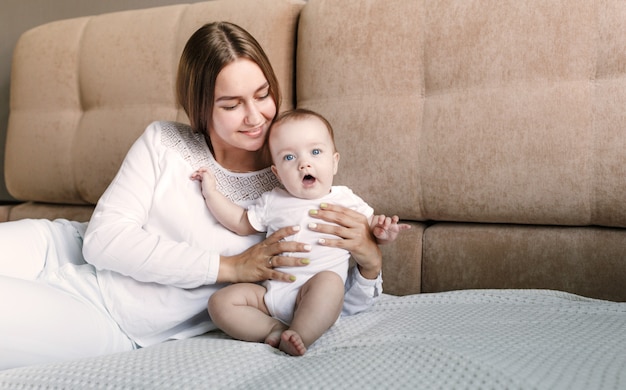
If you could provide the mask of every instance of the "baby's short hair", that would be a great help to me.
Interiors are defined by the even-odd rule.
[[[322,122],[326,127],[332,140],[333,146],[336,150],[334,135],[334,131],[331,124],[325,117],[318,113],[309,109],[299,108],[294,109],[283,112],[276,117],[269,131],[268,136],[268,140],[271,132],[272,128],[282,123],[288,122],[294,120],[310,118],[316,118]]]

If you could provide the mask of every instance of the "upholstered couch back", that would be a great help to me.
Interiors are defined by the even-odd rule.
[[[29,217],[68,217],[88,221],[93,206],[116,172],[128,148],[151,121],[162,119],[188,122],[185,113],[176,105],[174,88],[179,56],[189,36],[203,24],[217,20],[228,20],[243,26],[261,42],[279,75],[286,108],[293,105],[294,56],[297,18],[303,3],[281,1],[262,0],[258,1],[206,2],[121,12],[61,21],[44,25],[27,32],[20,38],[14,53],[11,84],[11,107],[6,151],[5,172],[8,190],[15,198],[29,202],[12,208],[9,219]]]
[[[152,119],[187,120],[174,102],[174,81],[177,61],[187,37],[203,23],[220,19],[236,22],[253,33],[267,50],[279,76],[285,98],[283,109],[295,105],[321,111],[334,125],[341,158],[337,183],[349,185],[381,213],[398,214],[415,228],[385,249],[385,291],[399,294],[469,288],[552,288],[600,298],[626,300],[626,213],[622,195],[626,192],[626,110],[626,3],[616,0],[530,1],[442,0],[437,2],[406,0],[310,0],[306,2],[237,0],[209,2],[118,13],[51,23],[25,33],[15,50],[5,170],[9,192],[27,202],[5,211],[9,219],[33,217],[88,219],[91,208],[116,171],[129,145]]]

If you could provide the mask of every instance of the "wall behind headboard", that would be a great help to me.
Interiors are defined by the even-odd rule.
[[[11,59],[16,42],[22,33],[31,28],[55,20],[100,14],[102,13],[183,3],[194,3],[206,0],[108,0],[104,1],[96,0],[57,0],[53,1],[45,0],[2,0],[0,7],[0,203],[14,200],[9,194],[5,185],[4,171],[5,143],[9,112],[9,100]]]

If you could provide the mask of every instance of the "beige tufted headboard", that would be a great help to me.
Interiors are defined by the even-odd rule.
[[[93,205],[114,174],[130,144],[151,120],[186,120],[174,102],[174,78],[179,54],[188,36],[203,23],[221,18],[243,25],[263,43],[276,69],[285,95],[284,108],[294,105],[319,111],[332,122],[341,158],[335,184],[348,185],[380,213],[397,214],[414,227],[392,245],[383,246],[385,291],[394,294],[480,288],[542,288],[562,290],[596,298],[626,301],[626,152],[626,2],[619,0],[502,0],[311,0],[296,3],[274,0],[228,0],[115,13],[48,24],[25,33],[15,50],[6,169],[7,186],[12,195],[27,202],[9,209],[0,207],[9,219],[33,217],[88,219]]]
[[[201,25],[216,20],[228,20],[246,28],[261,42],[272,62],[282,87],[284,109],[293,105],[294,56],[297,18],[303,2],[277,2],[270,0],[236,0],[225,2],[205,2],[114,13],[55,22],[35,28],[23,34],[14,51],[11,84],[11,102],[6,151],[5,171],[7,187],[12,196],[26,202],[5,211],[9,220],[28,217],[65,218],[87,221],[95,203],[115,174],[129,146],[152,120],[186,121],[185,113],[176,106],[174,89],[179,55],[188,37]],[[258,9],[265,9],[261,18]]]

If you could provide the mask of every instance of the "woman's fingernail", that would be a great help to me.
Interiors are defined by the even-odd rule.
[[[298,225],[294,226],[293,225],[293,229],[294,231],[298,231],[300,230],[300,226]]]
[[[311,229],[315,229],[317,228],[317,224],[315,223],[311,223],[307,226]]]
[[[289,278],[289,280],[293,282],[294,281],[296,280],[296,276],[291,275]]]
[[[318,243],[323,245],[326,242],[325,239],[321,238],[318,240]]]
[[[326,203],[321,203],[320,208],[324,209],[328,207],[328,204]]]
[[[309,213],[311,215],[316,215],[318,214],[318,210],[312,209],[314,210],[310,210]]]
[[[312,246],[308,244],[304,245],[304,250],[306,251],[310,251],[312,248]]]
[[[310,264],[310,260],[308,259],[301,259],[301,263],[304,264]]]

